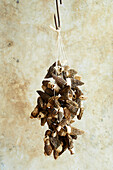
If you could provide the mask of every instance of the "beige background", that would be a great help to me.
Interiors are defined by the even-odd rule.
[[[75,143],[75,155],[71,156],[67,150],[56,162],[51,155],[51,157],[45,157],[43,153],[43,140],[44,132],[48,127],[41,127],[39,121],[29,119],[30,113],[36,104],[37,95],[36,90],[40,88],[42,80],[50,64],[52,64],[56,59],[57,50],[56,45],[56,33],[49,28],[49,25],[53,25],[53,15],[55,11],[54,0],[21,0],[18,5],[15,0],[0,0],[0,82],[0,149],[0,169],[3,170],[56,170],[60,169],[61,170],[112,170],[113,148],[113,128],[112,87],[112,73],[113,27],[113,0],[63,0],[65,4],[61,7],[62,27],[62,32],[61,32],[69,65],[73,68],[77,70],[82,79],[85,83],[83,90],[88,99],[84,104],[85,106],[85,110],[84,115],[81,121],[76,121],[75,126],[87,132],[82,136],[78,137],[78,139]]]

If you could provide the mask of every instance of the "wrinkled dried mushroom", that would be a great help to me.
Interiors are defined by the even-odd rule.
[[[85,84],[81,81],[81,77],[77,75],[77,71],[73,69],[70,69],[69,66],[65,65],[61,65],[60,61],[56,62],[49,68],[44,80],[42,82],[42,87],[43,91],[39,90],[36,92],[40,95],[39,96],[37,100],[37,105],[33,111],[32,112],[30,118],[39,118],[41,121],[41,126],[43,126],[47,123],[49,129],[45,132],[44,145],[44,154],[50,156],[53,150],[53,155],[55,160],[56,159],[67,149],[69,150],[71,154],[74,154],[74,148],[73,139],[76,140],[78,135],[82,135],[85,132],[74,127],[72,127],[72,123],[76,122],[75,121],[75,115],[79,121],[81,119],[83,114],[84,108],[81,103],[83,102],[80,102],[86,99],[81,91],[78,86]],[[53,79],[52,83],[50,78],[54,78]]]

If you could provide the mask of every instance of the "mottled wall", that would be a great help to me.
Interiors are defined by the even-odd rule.
[[[112,161],[113,155],[112,151],[113,143],[113,133],[112,126],[113,121],[112,110],[112,76],[113,24],[113,0],[63,0],[65,5],[61,8],[62,26],[62,37],[69,65],[77,70],[85,83],[83,89],[85,94],[88,98],[84,105],[85,105],[85,112],[82,120],[75,123],[75,127],[82,129],[86,132],[84,135],[79,137],[75,144],[75,155],[71,156],[67,150],[56,162],[51,155],[51,157],[45,157],[43,153],[43,138],[44,132],[47,127],[41,127],[39,121],[29,119],[30,113],[36,104],[37,95],[35,91],[41,87],[41,81],[46,73],[47,68],[56,60],[57,54],[56,42],[57,38],[56,33],[49,28],[49,25],[53,25],[53,14],[55,11],[54,0],[22,0],[17,4],[15,0],[0,0],[0,82],[0,149],[0,169],[3,170],[53,170],[63,169],[68,170],[112,170]]]

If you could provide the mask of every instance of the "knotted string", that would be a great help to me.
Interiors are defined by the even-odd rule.
[[[57,30],[52,26],[50,24],[50,28],[57,33],[57,61],[60,60],[62,64],[63,62],[63,65],[66,65],[67,63],[67,58],[64,48],[63,41],[61,35],[61,28],[57,29]],[[57,62],[56,61],[56,63],[57,63]]]
[[[52,26],[50,26],[51,29],[57,33],[57,54],[56,65],[57,70],[58,68],[58,61],[60,61],[64,67],[64,65],[67,65],[67,59],[64,48],[62,39],[61,34],[60,19],[59,13],[58,0],[56,0],[57,17],[59,17],[56,19],[56,15],[54,13],[54,19],[56,28],[55,28]],[[60,1],[60,4],[62,4],[62,1]],[[54,97],[55,95],[55,89],[54,91]],[[57,19],[58,19],[58,25],[57,23]],[[62,76],[63,78],[63,74],[62,72]],[[57,71],[56,74],[57,76]]]

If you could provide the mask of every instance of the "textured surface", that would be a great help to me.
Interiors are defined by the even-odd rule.
[[[13,0],[1,0],[0,3],[0,169],[3,170],[43,170],[52,169],[56,170],[60,169],[71,170],[93,170],[97,169],[102,170],[109,170],[113,169],[112,164],[113,152],[112,154],[113,142],[113,132],[112,99],[112,72],[113,28],[113,0],[65,0],[63,7],[61,8],[62,24],[62,36],[68,61],[71,67],[76,69],[85,83],[84,87],[82,88],[88,98],[85,104],[85,112],[81,121],[76,121],[75,126],[87,132],[84,135],[79,137],[75,144],[75,155],[71,156],[67,150],[56,162],[51,155],[51,157],[45,157],[43,153],[43,137],[46,127],[41,127],[38,120],[29,120],[30,113],[36,104],[37,95],[35,91],[40,88],[42,79],[46,73],[47,68],[56,60],[57,49],[56,46],[56,33],[49,28],[49,25],[53,25],[53,14],[55,10],[53,0],[21,0],[18,4]]]

